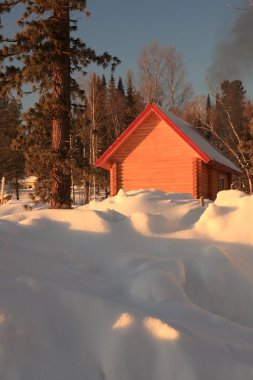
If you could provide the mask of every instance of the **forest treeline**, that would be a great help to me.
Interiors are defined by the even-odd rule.
[[[106,171],[95,167],[95,162],[100,156],[136,118],[145,107],[147,103],[142,95],[141,88],[136,86],[133,75],[128,72],[124,81],[121,77],[116,81],[113,74],[109,77],[108,84],[104,75],[100,76],[95,73],[90,74],[82,80],[82,86],[84,93],[84,107],[76,107],[76,111],[73,115],[71,129],[71,148],[69,161],[72,175],[72,185],[82,189],[83,201],[88,202],[95,189],[109,191],[109,177]],[[242,185],[246,191],[252,190],[253,160],[253,103],[247,98],[245,88],[240,80],[223,81],[220,86],[220,92],[213,97],[209,95],[195,96],[188,100],[180,110],[176,110],[177,114],[190,123],[212,143],[216,146],[240,168],[244,173]],[[22,108],[13,98],[0,100],[0,137],[2,142],[0,168],[0,173],[18,194],[18,185],[21,178],[27,175],[33,175],[37,177],[37,194],[44,200],[50,200],[50,179],[48,175],[52,165],[53,153],[50,143],[51,139],[51,129],[49,121],[44,123],[42,127],[34,120],[28,124],[21,121]]]

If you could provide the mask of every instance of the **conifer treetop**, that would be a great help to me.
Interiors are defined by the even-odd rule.
[[[24,9],[23,13],[16,23],[20,29],[13,37],[9,38],[2,37],[0,52],[0,60],[5,62],[5,69],[0,75],[1,93],[7,93],[14,89],[19,95],[23,95],[25,92],[23,88],[23,84],[30,84],[29,92],[48,93],[53,83],[52,72],[56,63],[61,62],[65,55],[69,57],[71,66],[71,74],[78,71],[85,73],[86,67],[91,63],[95,63],[104,67],[104,68],[111,64],[113,70],[120,61],[106,52],[101,55],[97,55],[95,51],[86,45],[80,38],[71,36],[71,32],[77,31],[77,18],[70,18],[70,37],[69,46],[66,45],[60,29],[55,28],[56,18],[56,12],[67,12],[78,11],[83,12],[86,16],[90,14],[86,9],[86,0],[21,0],[17,1],[5,0],[0,9],[0,13],[4,13],[13,9],[17,4]],[[73,89],[78,87],[72,76],[71,83]]]

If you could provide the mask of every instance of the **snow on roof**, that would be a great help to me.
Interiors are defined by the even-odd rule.
[[[227,158],[217,149],[208,142],[192,125],[170,112],[165,112],[164,110],[160,110],[176,125],[176,127],[202,151],[212,160],[217,162],[237,172],[241,172],[241,170],[231,161]]]

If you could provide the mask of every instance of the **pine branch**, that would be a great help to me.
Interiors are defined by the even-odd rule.
[[[22,0],[14,0],[16,1],[11,1],[7,3],[1,4],[0,5],[0,12],[8,11],[9,10],[13,7],[22,2]]]

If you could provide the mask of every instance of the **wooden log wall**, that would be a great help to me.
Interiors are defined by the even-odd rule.
[[[118,179],[112,183],[113,187],[117,181],[117,191],[122,188],[127,191],[141,188],[146,189],[152,188],[170,192],[193,193],[193,159],[198,155],[177,133],[158,117],[155,113],[151,113],[138,127],[133,133],[114,155],[112,160],[118,162],[117,169],[117,173]]]

